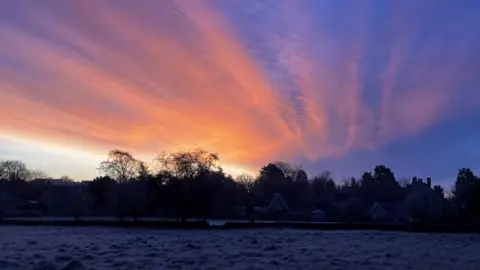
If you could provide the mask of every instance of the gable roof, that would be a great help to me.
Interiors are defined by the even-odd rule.
[[[392,217],[393,218],[407,218],[409,215],[408,210],[405,205],[405,202],[395,202],[383,203],[375,202],[371,209],[367,212],[371,215],[375,212],[377,215],[388,216]],[[385,213],[381,212],[384,211]]]
[[[272,200],[267,208],[269,212],[276,209],[279,209],[287,211],[290,209],[286,202],[284,200],[280,193],[275,193],[273,196]]]
[[[389,216],[389,213],[384,209],[380,203],[376,202],[375,202],[372,207],[368,212],[370,215],[381,216]]]

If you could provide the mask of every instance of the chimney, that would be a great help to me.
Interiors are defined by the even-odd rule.
[[[417,184],[418,180],[417,181],[417,177],[413,177],[411,183],[412,184]]]
[[[427,183],[428,187],[432,188],[431,187],[431,178],[429,177],[427,177]]]

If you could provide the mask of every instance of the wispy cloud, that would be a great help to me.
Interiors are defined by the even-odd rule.
[[[382,144],[422,132],[446,117],[453,117],[460,105],[476,106],[471,97],[479,97],[471,86],[477,85],[479,38],[474,35],[478,21],[467,9],[449,10],[447,2],[409,1],[381,3],[374,1],[249,1],[243,3],[220,1],[92,1],[72,2],[46,1],[41,5],[5,1],[0,6],[8,7],[14,17],[0,16],[0,132],[55,144],[74,144],[90,151],[105,151],[114,146],[145,154],[187,147],[202,147],[219,153],[226,162],[234,164],[258,164],[274,158],[305,156],[313,160],[344,155],[356,149],[374,149]]]

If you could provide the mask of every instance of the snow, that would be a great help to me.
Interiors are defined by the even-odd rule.
[[[470,234],[428,234],[372,231],[318,231],[283,229],[253,230],[203,230],[199,231],[126,229],[88,227],[40,227],[0,226],[0,269],[202,269],[370,269],[477,269],[480,264],[480,235]]]

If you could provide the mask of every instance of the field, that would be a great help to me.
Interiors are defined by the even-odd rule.
[[[200,231],[127,229],[101,228],[95,227],[82,228],[54,227],[32,227],[0,226],[0,269],[243,269],[432,269],[479,269],[480,261],[480,235],[470,234],[428,234],[370,231],[317,231],[282,229],[256,230],[204,230]]]

